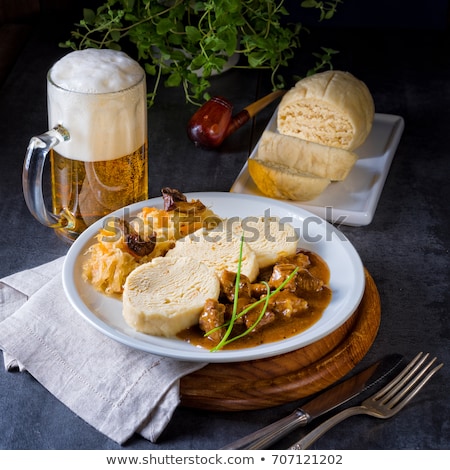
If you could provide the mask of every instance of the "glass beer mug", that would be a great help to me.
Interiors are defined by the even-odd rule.
[[[148,198],[147,110],[145,73],[139,64],[122,52],[109,50],[87,49],[69,53],[53,65],[47,77],[48,124],[51,130],[30,140],[23,168],[23,191],[28,208],[34,217],[44,225],[54,228],[59,236],[72,243],[81,232],[98,219],[123,206]],[[45,159],[50,152],[52,210],[47,210],[43,193],[43,174]]]

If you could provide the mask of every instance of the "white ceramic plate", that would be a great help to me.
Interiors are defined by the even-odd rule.
[[[344,182],[332,182],[321,195],[313,200],[306,202],[288,201],[290,203],[308,210],[333,223],[354,226],[361,226],[370,224],[372,220],[387,176],[404,128],[404,119],[398,116],[386,114],[376,114],[371,132],[363,145],[356,150],[359,158]],[[231,192],[255,195],[262,195],[252,180],[246,163],[237,178],[230,190]],[[277,112],[275,112],[265,129],[277,132]],[[257,143],[250,157],[251,158],[257,154],[258,148]]]
[[[122,303],[120,299],[106,296],[96,290],[81,278],[82,266],[87,248],[95,241],[94,237],[107,218],[112,216],[123,217],[125,208],[117,211],[89,227],[75,242],[70,248],[63,267],[63,285],[69,301],[82,317],[104,334],[131,347],[159,355],[183,360],[211,362],[231,362],[251,360],[272,356],[295,350],[317,341],[335,330],[349,318],[358,306],[363,295],[365,284],[363,265],[357,252],[349,240],[333,226],[319,217],[305,210],[286,203],[260,197],[228,193],[188,193],[188,199],[199,199],[222,218],[238,217],[276,216],[293,225],[297,230],[300,236],[299,246],[317,253],[324,258],[330,269],[330,287],[333,293],[332,300],[319,321],[305,331],[288,339],[251,348],[212,352],[192,345],[179,339],[171,339],[152,336],[137,332],[126,324],[122,317]],[[155,198],[126,207],[127,216],[134,215],[144,207],[163,207],[163,198]]]

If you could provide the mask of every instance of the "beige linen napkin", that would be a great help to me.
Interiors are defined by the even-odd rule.
[[[70,305],[63,290],[61,272],[64,258],[60,258],[47,264],[6,277],[0,281],[0,348],[3,352],[6,370],[26,370],[38,380],[45,388],[85,421],[121,445],[136,432],[154,443],[167,425],[180,401],[179,390],[179,381],[181,377],[203,367],[204,363],[185,362],[157,356],[130,348],[107,337],[88,324]]]

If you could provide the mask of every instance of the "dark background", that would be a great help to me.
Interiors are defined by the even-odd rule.
[[[402,0],[344,0],[342,4],[338,5],[338,11],[334,18],[323,22],[319,27],[334,28],[359,28],[416,29],[420,30],[433,29],[444,29],[448,28],[449,10],[449,2],[445,0],[433,0],[429,2]],[[84,7],[94,8],[104,2],[100,0],[0,0],[0,80],[5,75],[23,45],[34,22],[41,13],[55,13],[59,21],[65,22],[76,21],[82,17],[82,11]],[[306,25],[313,25],[317,27],[316,23],[318,12],[300,8],[301,0],[286,0],[285,4],[290,14],[290,20],[301,21]]]
[[[343,3],[338,5],[336,14],[333,18],[322,23],[323,27],[329,28],[334,27],[356,28],[417,29],[444,29],[448,27],[448,16],[449,2],[445,0],[433,0],[426,2],[415,0],[343,0]],[[311,12],[302,8],[299,16],[306,24],[311,19],[318,18],[313,9]],[[300,4],[302,0],[285,0],[289,11],[293,13],[296,4]]]
[[[449,415],[450,325],[448,312],[449,298],[449,188],[450,68],[448,17],[448,2],[440,0],[425,2],[401,0],[347,0],[341,5],[335,18],[319,25],[312,21],[315,12],[298,11],[306,25],[310,22],[317,43],[341,51],[334,62],[335,68],[349,70],[366,83],[373,94],[377,112],[399,115],[405,119],[405,129],[386,182],[373,222],[365,227],[339,227],[354,245],[377,284],[382,304],[382,322],[376,341],[359,367],[364,367],[384,354],[398,352],[410,358],[422,349],[435,355],[446,364],[415,401],[393,419],[385,421],[358,417],[328,433],[316,444],[319,449],[450,449]],[[24,203],[20,181],[24,151],[31,135],[46,130],[45,77],[49,66],[66,52],[58,47],[58,42],[68,39],[73,22],[81,19],[83,6],[100,4],[89,0],[0,0],[0,221],[0,277],[50,261],[67,253],[67,247],[48,229],[33,219]],[[273,108],[259,114],[254,126],[243,127],[218,151],[208,152],[195,149],[185,136],[185,126],[195,107],[185,105],[181,91],[163,89],[157,106],[149,111],[149,134],[151,139],[151,197],[157,196],[161,187],[171,185],[183,191],[228,191],[271,115]],[[0,449],[121,449],[117,445],[79,419],[27,373],[7,373],[0,366]],[[272,422],[292,411],[296,404],[291,403],[271,409],[232,414],[179,408],[159,442],[154,445],[137,437],[129,441],[124,449],[214,449]],[[214,81],[215,91],[225,94],[240,108],[269,91],[268,81],[249,71],[233,70]],[[275,448],[285,449],[300,435],[297,431]],[[298,60],[292,67],[300,69],[305,65]]]

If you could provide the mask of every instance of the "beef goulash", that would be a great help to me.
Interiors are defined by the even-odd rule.
[[[183,194],[168,188],[164,188],[164,209],[145,208],[132,220],[113,219],[113,224],[104,226],[97,236],[97,241],[88,249],[83,267],[85,280],[105,295],[122,295],[123,315],[125,322],[135,330],[146,334],[171,338],[178,337],[196,346],[213,350],[217,348],[233,349],[258,345],[283,339],[300,333],[319,320],[332,295],[328,285],[330,274],[327,264],[315,253],[299,249],[299,237],[292,225],[272,216],[221,219],[200,201],[187,201]]]
[[[265,217],[251,217],[250,220],[242,219],[225,220],[212,230],[201,229],[177,241],[163,258],[156,258],[138,268],[128,276],[124,289],[123,313],[126,323],[141,332],[170,337],[174,335],[197,346],[213,350],[223,339],[234,310],[236,320],[230,334],[232,340],[222,347],[230,349],[253,346],[284,339],[305,330],[318,320],[331,299],[331,291],[328,286],[329,272],[326,263],[318,256],[310,252],[298,251],[298,237],[293,227],[272,216],[269,224]],[[219,287],[215,295],[206,296],[202,288],[210,283],[203,276],[207,274],[218,282]],[[236,280],[239,267],[239,286],[236,298]],[[192,296],[198,290],[198,302],[192,302]],[[282,289],[282,283],[287,281],[289,276],[293,276]],[[240,339],[233,339],[244,334]]]
[[[298,267],[297,273],[284,288],[270,298],[269,304],[262,319],[256,327],[252,328],[261,312],[262,303],[251,309],[236,321],[231,337],[237,337],[250,328],[251,333],[227,344],[223,349],[236,349],[252,347],[286,339],[306,330],[319,320],[331,300],[332,292],[328,286],[329,276],[328,266],[321,257],[314,253],[300,250],[297,254],[281,258],[273,265],[262,270],[256,281],[252,283],[248,278],[241,277],[239,285],[238,312],[242,312],[259,299],[263,299],[267,292],[266,287],[262,281],[266,281],[271,289],[275,289]],[[178,334],[179,337],[197,346],[211,349],[221,341],[226,328],[218,328],[230,318],[233,305],[236,274],[228,271],[223,271],[220,277],[220,294],[218,299],[208,299],[200,315],[198,324]],[[210,331],[214,331],[211,335],[206,334]]]

